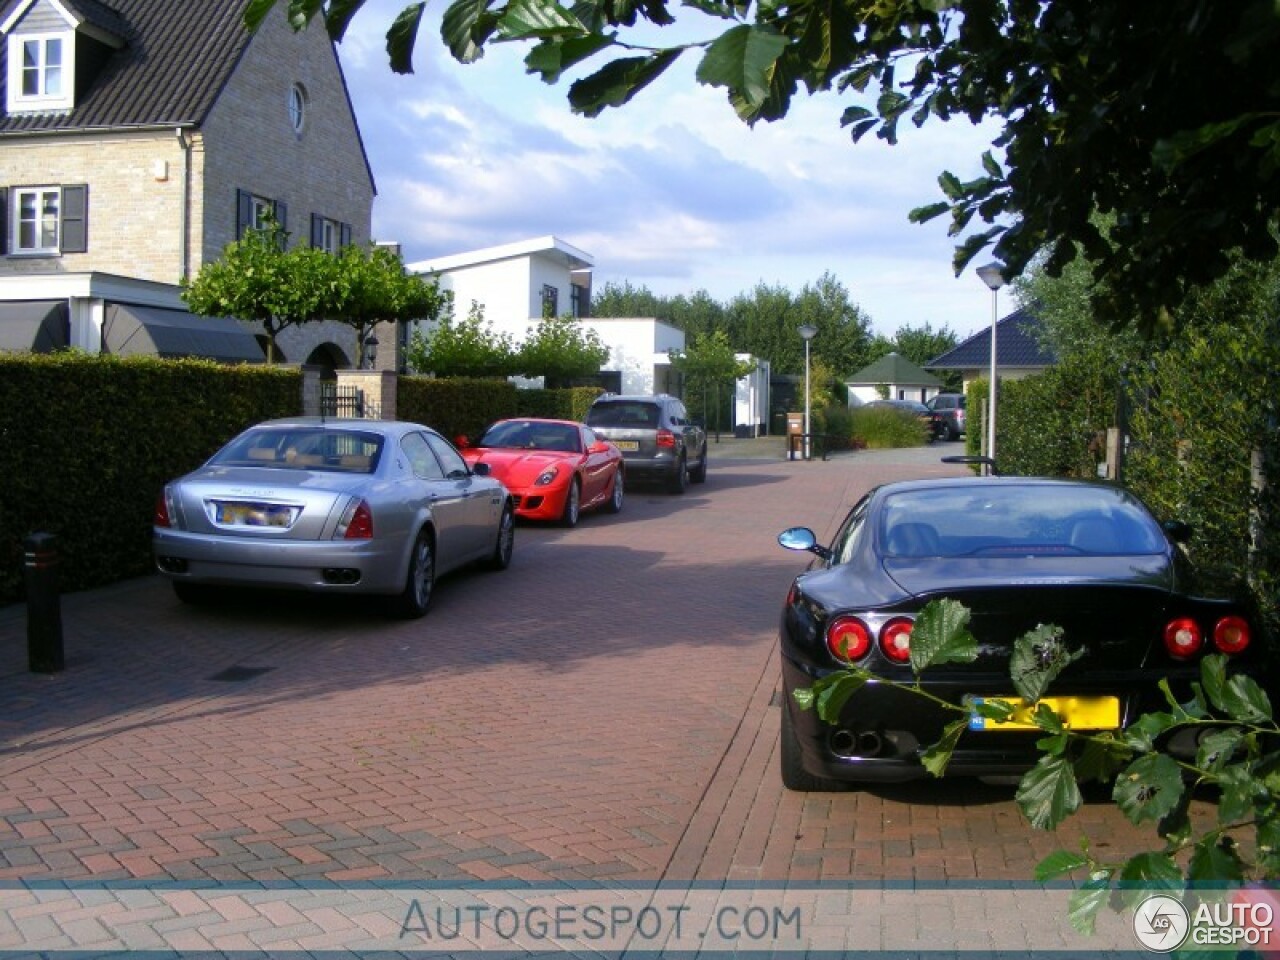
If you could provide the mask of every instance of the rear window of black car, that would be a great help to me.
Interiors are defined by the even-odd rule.
[[[637,402],[618,401],[620,402],[597,403],[590,408],[586,422],[592,427],[609,427],[651,429],[658,427],[660,412],[656,404],[641,401]]]
[[[1164,551],[1167,542],[1159,526],[1141,504],[1125,492],[1106,487],[999,484],[983,487],[925,488],[888,495],[880,515],[881,552],[890,557],[978,557],[1051,555],[1076,556],[1110,556],[1155,554]]]
[[[213,457],[209,464],[221,466],[242,466],[370,474],[375,471],[384,439],[378,434],[361,431],[297,428],[252,430],[236,438]]]

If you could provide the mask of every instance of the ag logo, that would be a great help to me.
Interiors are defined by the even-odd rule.
[[[1133,922],[1134,933],[1142,946],[1151,951],[1161,953],[1171,952],[1180,946],[1186,938],[1190,924],[1189,912],[1180,901],[1169,896],[1157,895],[1148,898],[1139,905],[1134,915]]]

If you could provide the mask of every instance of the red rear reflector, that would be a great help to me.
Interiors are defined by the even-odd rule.
[[[892,619],[882,627],[880,633],[880,647],[887,658],[896,663],[907,663],[910,659],[910,636],[913,624],[910,619],[902,618]]]
[[[671,431],[664,429],[658,429],[656,436],[656,446],[661,447],[670,448],[675,446],[675,436]]]
[[[157,498],[154,510],[153,521],[153,526],[168,528],[172,526],[168,510],[166,491],[162,491]]]
[[[1247,648],[1251,640],[1251,631],[1248,623],[1244,618],[1237,616],[1228,616],[1219,620],[1214,628],[1213,637],[1214,646],[1224,654],[1237,654]]]
[[[1203,643],[1203,636],[1199,626],[1192,618],[1178,618],[1171,621],[1165,626],[1163,639],[1167,651],[1173,656],[1180,659],[1190,657],[1198,653]]]
[[[371,509],[365,500],[360,500],[345,528],[344,539],[371,539],[373,535],[373,521]]]
[[[865,656],[871,647],[871,635],[866,625],[859,618],[844,616],[838,617],[829,624],[826,633],[826,641],[828,649],[835,658],[844,662],[854,662]]]

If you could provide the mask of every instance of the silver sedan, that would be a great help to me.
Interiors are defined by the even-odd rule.
[[[279,587],[339,593],[383,594],[393,598],[396,613],[417,618],[428,610],[436,576],[477,561],[499,570],[509,566],[514,542],[513,507],[507,489],[480,464],[471,469],[450,443],[431,428],[408,422],[299,418],[264,422],[237,436],[200,468],[166,486],[156,505],[153,545],[158,571],[171,579],[180,600],[200,600],[212,585]]]

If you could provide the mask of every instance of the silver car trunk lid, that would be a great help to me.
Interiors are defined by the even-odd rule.
[[[339,519],[352,498],[369,478],[325,471],[285,470],[245,467],[226,468],[212,467],[187,476],[175,484],[175,505],[180,512],[182,528],[188,531],[233,536],[302,540],[328,539],[333,536]]]

